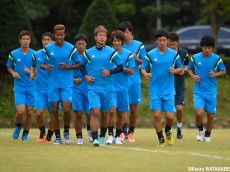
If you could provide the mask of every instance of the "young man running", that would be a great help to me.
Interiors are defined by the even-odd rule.
[[[70,144],[71,140],[69,136],[69,132],[71,119],[70,111],[71,107],[72,98],[73,76],[72,69],[80,67],[77,50],[73,45],[65,41],[64,40],[66,34],[65,29],[65,25],[59,24],[54,27],[54,33],[55,41],[45,46],[43,50],[46,54],[46,58],[41,61],[42,62],[40,66],[43,69],[48,70],[48,101],[52,103],[52,109],[54,120],[54,129],[56,137],[53,144],[61,144],[62,142],[60,135],[59,119],[58,112],[59,106],[59,102],[62,102],[62,106],[64,114],[64,134],[65,144]],[[43,63],[49,63],[46,65]]]
[[[21,130],[22,124],[23,116],[26,112],[26,117],[25,124],[22,136],[22,141],[28,141],[28,138],[29,130],[31,126],[33,119],[34,101],[34,97],[35,81],[30,80],[30,70],[32,62],[32,55],[35,51],[29,48],[31,40],[31,36],[29,31],[25,30],[22,30],[19,34],[19,36],[20,48],[13,50],[9,55],[9,57],[6,65],[9,72],[13,77],[14,79],[14,94],[16,110],[15,120],[16,122],[16,127],[12,135],[13,139],[18,139]]]
[[[155,128],[158,137],[159,143],[159,147],[164,146],[165,140],[163,135],[161,117],[161,112],[165,112],[165,122],[166,120],[165,133],[168,145],[172,145],[174,141],[173,138],[171,128],[173,124],[173,121],[175,109],[174,97],[175,93],[174,82],[174,74],[178,74],[182,72],[183,68],[180,58],[177,52],[167,47],[169,35],[165,30],[160,30],[155,33],[155,39],[158,46],[152,50],[148,52],[142,65],[141,71],[145,78],[150,80],[149,88],[150,102],[150,108],[153,112],[153,124]],[[151,72],[147,73],[148,69]]]
[[[214,39],[209,36],[205,36],[201,39],[200,44],[202,52],[193,55],[189,63],[188,68],[188,72],[192,79],[194,79],[194,88],[193,92],[194,102],[194,107],[196,114],[196,120],[198,131],[196,138],[199,141],[206,141],[210,143],[211,139],[210,137],[214,122],[214,114],[216,114],[216,106],[217,84],[216,77],[222,76],[226,74],[226,70],[223,62],[221,58],[217,55],[212,52],[214,45]],[[207,111],[207,119],[206,130],[203,134],[203,111]],[[194,69],[194,74],[192,70],[192,69]]]
[[[112,82],[112,99],[110,105],[109,121],[108,134],[109,134],[108,139],[105,144],[112,144],[113,142],[116,144],[122,144],[120,137],[121,132],[123,123],[123,118],[125,114],[125,112],[129,111],[129,107],[128,80],[129,75],[133,74],[134,70],[135,62],[134,58],[131,52],[121,47],[124,42],[124,34],[121,30],[116,30],[111,33],[111,43],[113,47],[117,52],[119,56],[123,62],[123,72],[118,73],[111,76]],[[113,130],[114,126],[115,116],[117,113],[116,124],[116,134],[114,139],[114,136]]]
[[[105,45],[107,38],[107,29],[103,26],[97,26],[94,31],[94,37],[97,45],[85,51],[82,60],[81,70],[88,84],[88,91],[89,105],[92,113],[91,114],[90,127],[92,132],[93,142],[93,146],[105,146],[105,136],[108,125],[108,115],[109,107],[111,99],[111,79],[110,75],[116,73],[121,72],[123,69],[122,62],[118,55],[116,51],[110,47]],[[99,141],[98,138],[98,125],[99,127],[98,120],[101,111],[101,131]],[[117,68],[112,69],[112,62],[117,66]],[[87,64],[87,72],[84,66]]]

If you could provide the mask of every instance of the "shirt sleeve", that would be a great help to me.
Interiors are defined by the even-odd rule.
[[[223,59],[219,59],[217,62],[217,64],[215,70],[218,71],[226,71],[225,65],[224,64],[222,60]]]
[[[148,54],[147,53],[143,61],[141,68],[147,70],[149,70],[150,66],[152,65],[151,60]]]
[[[175,67],[173,68],[183,68],[183,65],[180,58],[179,54],[177,54],[175,58],[175,61],[173,66]]]
[[[82,65],[86,65],[88,62],[90,65],[90,59],[87,53],[87,51],[85,51],[81,59],[81,63]]]
[[[34,52],[32,55],[32,66],[35,67],[36,65],[36,58]]]
[[[113,62],[114,62],[117,67],[118,65],[122,64],[122,60],[121,59],[116,51],[114,51],[112,55],[110,63]]]
[[[79,58],[77,49],[75,47],[75,50],[72,55],[72,60],[74,63],[78,63],[80,61]]]
[[[142,44],[139,49],[137,53],[137,57],[141,59],[142,60],[144,60],[146,54],[146,50],[144,45]]]
[[[12,55],[11,54],[8,56],[7,65],[6,63],[7,68],[14,68],[14,67],[16,64],[14,59]]]
[[[130,54],[127,61],[126,66],[128,68],[134,68],[135,66],[135,60],[133,55],[132,54],[131,52]]]
[[[193,57],[191,57],[191,58],[188,65],[188,69],[191,70],[195,67],[195,62]]]

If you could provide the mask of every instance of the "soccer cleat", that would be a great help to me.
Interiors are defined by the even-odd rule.
[[[93,146],[99,146],[99,142],[98,139],[95,139],[93,142]]]
[[[28,141],[28,135],[26,134],[25,133],[22,137],[22,141]]]
[[[37,140],[37,142],[41,143],[41,142],[45,141],[45,139],[46,133],[44,133],[40,132],[40,134]]]
[[[84,142],[83,138],[77,138],[77,143],[78,145],[82,145]]]
[[[57,138],[55,139],[53,144],[55,145],[59,145],[63,143],[62,142],[61,138]]]
[[[209,137],[204,137],[204,141],[209,142],[211,142],[211,138]]]
[[[183,137],[181,130],[181,128],[178,128],[177,131],[177,139],[182,139]]]
[[[47,139],[46,137],[45,142],[48,143],[52,143],[52,140],[51,139]]]
[[[114,143],[117,144],[122,144],[122,142],[119,137],[115,137],[117,138],[114,138]]]
[[[65,131],[63,135],[64,135],[64,143],[67,144],[71,144],[71,140],[69,136],[69,133],[65,133]]]
[[[128,141],[131,142],[135,142],[134,135],[133,133],[129,133],[128,136]]]
[[[197,141],[203,141],[204,139],[203,135],[203,131],[198,131],[197,136],[196,137]]]
[[[166,134],[166,140],[169,145],[172,145],[174,143],[174,139],[171,132],[169,131],[164,133]]]
[[[160,147],[164,147],[165,143],[164,137],[163,139],[162,137],[159,141],[159,144],[156,146]]]
[[[16,127],[13,133],[12,134],[12,138],[14,139],[18,139],[20,133],[21,127]]]
[[[88,138],[89,142],[93,142],[92,133],[92,131],[90,130],[86,131],[88,132]]]
[[[100,137],[99,140],[99,146],[105,146],[105,138],[104,137]]]
[[[107,144],[112,144],[114,140],[114,137],[111,135],[109,135],[107,140],[106,143]]]

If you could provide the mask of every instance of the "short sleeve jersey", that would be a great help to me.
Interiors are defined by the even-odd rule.
[[[167,48],[165,52],[162,55],[158,50],[158,48],[154,48],[154,49],[148,52],[143,63],[142,64],[142,68],[146,70],[150,70],[150,72],[152,75],[150,80],[149,89],[149,95],[154,95],[152,94],[159,95],[168,95],[172,94],[175,95],[174,80],[174,75],[169,73],[169,69],[170,67],[175,68],[182,68],[183,66],[179,56],[178,53],[170,48]]]
[[[45,59],[46,58],[45,55],[44,51],[41,49],[42,50],[38,50],[38,51],[33,53],[32,64],[32,66],[36,67],[36,74],[35,83],[37,91],[39,89],[46,89],[48,88],[48,84],[47,79],[48,71],[46,70],[42,70],[40,67],[40,61],[41,63],[42,59]]]
[[[144,60],[146,53],[145,47],[144,46],[141,42],[136,40],[132,40],[130,44],[123,44],[123,48],[127,49],[128,50],[132,53],[135,53],[137,57],[138,58],[142,60]],[[138,69],[139,63],[135,61],[134,73],[133,75],[129,75],[129,83],[132,84],[141,83],[140,74],[139,67]]]
[[[194,93],[196,93],[204,95],[213,94],[211,95],[216,95],[217,93],[216,77],[210,77],[209,73],[211,69],[212,70],[215,72],[222,71],[226,71],[226,69],[222,60],[219,56],[213,53],[211,53],[209,57],[205,58],[205,56],[204,58],[201,51],[200,53],[193,55],[189,63],[188,68],[190,70],[194,69],[194,74],[200,76],[200,82],[194,82]]]
[[[87,90],[87,83],[84,77],[79,69],[75,69],[73,72],[73,78],[81,78],[81,82],[78,84],[74,84],[74,88],[75,87],[77,91],[81,92],[85,92],[83,91]],[[79,60],[81,61],[83,57],[84,56],[80,56],[79,54]]]
[[[23,90],[21,91],[28,90],[34,90],[35,85],[35,81],[34,80],[30,80],[30,74],[26,73],[24,70],[24,68],[25,66],[30,69],[32,64],[32,55],[34,52],[34,50],[29,48],[29,50],[27,54],[23,54],[20,47],[17,49],[12,51],[9,55],[6,66],[8,67],[6,68],[13,68],[15,72],[16,72],[19,74],[20,78],[18,79],[14,79],[14,90]]]
[[[111,75],[104,77],[102,76],[102,72],[103,68],[107,70],[111,70],[112,68],[112,63],[113,63],[117,66],[121,64],[122,64],[122,62],[118,54],[115,50],[108,46],[104,46],[104,47],[99,49],[95,46],[85,51],[84,55],[83,53],[82,65],[84,65],[88,64],[87,71],[88,73],[86,74],[94,78],[94,82],[92,84],[88,84],[88,89],[111,89]]]
[[[185,84],[184,75],[176,74],[174,75],[175,91],[181,91],[185,90]],[[178,53],[180,57],[182,64],[187,66],[188,64],[188,57],[189,57],[188,53],[185,49],[179,48],[178,49]]]
[[[73,45],[65,41],[64,40],[64,44],[60,47],[57,47],[55,43],[56,42],[53,42],[47,45],[43,48],[43,50],[46,54],[46,59],[42,61],[42,63],[46,63],[54,66],[53,69],[48,71],[48,84],[49,88],[66,88],[73,87],[73,71],[69,69],[61,69],[59,63],[63,62],[68,65],[79,62],[79,60],[77,50]]]
[[[128,74],[124,72],[119,72],[121,73],[118,73],[111,75],[112,81],[112,90],[128,90],[129,86],[128,82],[129,74]],[[134,68],[135,66],[135,61],[133,56],[131,52],[126,49],[122,48],[120,52],[118,54],[121,59],[123,63],[123,67],[128,68]]]

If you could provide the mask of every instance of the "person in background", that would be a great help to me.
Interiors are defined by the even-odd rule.
[[[51,103],[48,103],[48,86],[47,79],[48,71],[46,70],[42,70],[40,67],[40,62],[42,58],[46,58],[42,48],[33,54],[31,70],[30,77],[31,80],[35,79],[35,100],[36,120],[40,132],[39,136],[37,140],[39,142],[46,142],[51,143],[51,139],[54,132],[53,119],[53,117]],[[41,37],[43,47],[50,43],[54,41],[54,37],[52,33],[48,32],[45,32]],[[46,107],[47,107],[50,117],[48,133],[47,134],[45,128],[44,123],[44,111]]]
[[[125,114],[124,118],[123,127],[123,131],[121,135],[121,139],[123,140],[127,140],[127,138],[129,142],[135,142],[134,134],[134,130],[136,125],[137,117],[137,112],[138,104],[142,103],[141,84],[140,73],[139,69],[139,65],[141,65],[144,58],[146,54],[146,51],[144,46],[142,42],[133,39],[134,37],[134,32],[133,27],[131,22],[127,21],[124,21],[119,24],[119,28],[123,33],[124,31],[125,38],[124,42],[123,47],[124,48],[128,50],[133,54],[135,61],[134,73],[133,75],[129,75],[129,100],[130,108],[129,129],[127,133],[127,114]]]
[[[211,53],[215,45],[213,38],[209,36],[205,36],[201,38],[200,44],[202,52],[196,54],[192,56],[190,61],[188,65],[188,73],[194,81],[193,98],[194,103],[195,115],[198,131],[196,138],[198,141],[202,141],[211,142],[211,137],[210,139],[212,129],[214,124],[214,114],[216,114],[216,106],[217,84],[216,77],[222,76],[226,74],[226,69],[222,60],[217,54]],[[207,112],[207,121],[205,134],[203,131],[203,111]],[[194,68],[194,72],[192,71]]]
[[[179,36],[177,35],[178,34],[174,32],[169,34],[169,39],[168,43],[169,47],[176,51],[179,55],[184,69],[181,73],[177,74],[174,75],[174,81],[176,94],[175,97],[176,114],[177,122],[177,139],[181,139],[183,138],[182,131],[183,113],[184,100],[185,90],[185,83],[184,74],[187,68],[188,62],[188,58],[189,56],[187,50],[178,47],[179,41]]]
[[[91,143],[93,141],[92,137],[92,133],[90,129],[90,123],[91,111],[89,108],[88,94],[87,83],[80,70],[74,70],[73,76],[74,80],[73,95],[72,108],[75,113],[75,128],[77,140],[77,144],[83,144],[84,142],[82,134],[82,116],[83,112],[82,112],[84,109],[87,119],[87,127],[88,139]],[[85,52],[87,44],[87,36],[81,33],[75,36],[74,41],[75,47],[77,48],[80,62],[83,57],[83,53]]]

